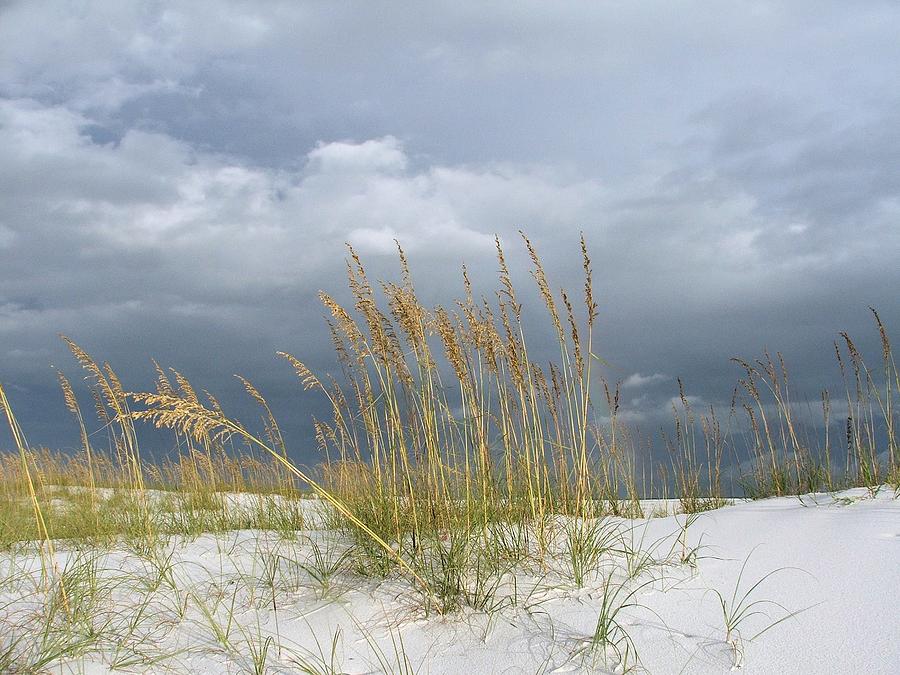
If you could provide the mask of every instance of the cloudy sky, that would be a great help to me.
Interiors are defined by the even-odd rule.
[[[875,350],[867,305],[878,306],[888,326],[900,327],[900,5],[893,1],[577,2],[125,2],[117,1],[0,2],[0,377],[33,444],[77,445],[76,431],[64,410],[51,363],[77,378],[77,369],[56,335],[63,332],[118,369],[129,389],[150,386],[153,356],[218,394],[238,415],[248,411],[232,373],[246,373],[271,400],[302,454],[310,402],[273,352],[289,350],[322,371],[334,366],[316,293],[324,288],[343,298],[343,242],[353,242],[378,277],[396,276],[392,239],[402,241],[425,299],[444,302],[459,291],[459,267],[466,261],[481,291],[494,288],[493,234],[500,234],[524,284],[528,282],[526,260],[514,233],[521,227],[535,240],[556,286],[579,287],[578,232],[584,231],[594,258],[602,326],[596,350],[610,363],[608,376],[624,381],[631,416],[652,427],[682,376],[691,395],[708,402],[728,400],[737,374],[728,357],[781,349],[793,369],[795,386],[812,396],[835,376],[830,343],[841,329]]]

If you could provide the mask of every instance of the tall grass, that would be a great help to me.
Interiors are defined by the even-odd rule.
[[[262,429],[256,430],[227,415],[213,394],[197,391],[185,375],[156,365],[156,391],[127,392],[110,364],[97,362],[70,338],[63,338],[81,368],[101,430],[91,433],[77,390],[63,373],[58,373],[63,402],[76,423],[81,450],[67,454],[29,446],[1,386],[0,401],[16,451],[0,455],[0,551],[37,545],[41,560],[40,591],[53,615],[39,619],[22,640],[0,641],[0,670],[25,662],[32,668],[118,640],[112,662],[118,667],[153,664],[152,658],[122,648],[139,632],[152,605],[178,623],[192,612],[222,651],[259,673],[282,648],[276,580],[285,563],[322,598],[341,589],[337,581],[349,575],[410,580],[420,609],[443,614],[465,607],[492,615],[512,606],[527,606],[529,592],[517,587],[517,569],[550,576],[557,570],[577,587],[596,585],[604,599],[591,643],[628,664],[637,654],[619,613],[637,606],[635,595],[675,565],[698,566],[700,543],[688,545],[688,529],[697,516],[687,515],[674,540],[629,540],[613,516],[643,518],[643,497],[674,497],[685,515],[725,505],[727,459],[751,458],[739,481],[748,496],[760,497],[890,482],[900,494],[895,395],[900,379],[882,318],[872,309],[882,348],[880,368],[870,369],[846,332],[834,348],[845,391],[837,398],[821,393],[822,431],[816,434],[795,400],[785,360],[778,353],[755,360],[735,359],[742,372],[727,414],[713,406],[700,410],[679,379],[671,429],[662,438],[667,460],[654,464],[641,433],[622,422],[620,384],[606,379],[593,343],[598,313],[587,246],[581,241],[583,284],[577,295],[552,287],[533,242],[521,235],[542,304],[542,318],[528,313],[514,284],[501,243],[496,239],[498,289],[492,296],[476,297],[466,269],[462,271],[460,299],[427,308],[417,294],[408,260],[398,243],[399,282],[372,283],[358,254],[350,247],[346,271],[352,302],[346,306],[321,293],[339,369],[337,376],[315,374],[293,354],[279,352],[307,391],[328,403],[328,415],[313,422],[321,462],[311,469],[296,464],[267,400],[248,378],[239,382],[262,411]],[[284,541],[306,541],[306,554],[257,553],[264,579],[246,583],[250,601],[261,598],[274,612],[276,633],[233,626],[237,586],[228,600],[181,593],[167,545],[172,538],[250,528],[276,531]],[[94,547],[125,548],[147,562],[145,597],[129,616],[98,626],[85,617],[106,597],[94,557],[60,565],[59,548],[86,542]],[[147,461],[137,432],[145,422],[172,431],[174,452],[162,461]],[[337,530],[339,546],[297,536],[311,513],[299,500],[318,496],[314,527]],[[551,363],[538,362],[530,344],[542,324],[559,351]],[[726,626],[740,621],[744,604],[722,603]],[[329,658],[312,659],[324,669],[334,668],[337,635]],[[172,595],[162,610],[155,603],[160,595]],[[399,652],[396,664],[412,667]]]
[[[582,241],[582,262],[585,274],[581,320],[567,292],[553,293],[534,246],[523,236],[561,355],[546,371],[530,358],[520,303],[499,240],[497,244],[500,289],[494,302],[475,298],[467,274],[463,274],[464,297],[447,307],[425,308],[418,299],[405,253],[398,247],[402,282],[383,284],[377,293],[358,255],[351,247],[347,276],[355,305],[349,309],[322,293],[344,382],[319,378],[292,354],[280,353],[294,369],[304,388],[317,391],[332,405],[330,419],[315,421],[316,435],[324,460],[314,475],[290,463],[279,429],[262,394],[244,379],[245,388],[263,409],[267,432],[262,438],[225,416],[214,399],[204,404],[184,377],[178,376],[176,388],[161,378],[156,391],[132,396],[147,407],[132,416],[170,428],[203,447],[235,438],[266,452],[333,506],[338,522],[370,554],[372,568],[386,575],[395,565],[415,577],[443,611],[465,596],[463,581],[451,579],[457,553],[480,541],[488,546],[493,522],[521,523],[540,550],[547,549],[548,535],[544,526],[550,513],[590,516],[620,499],[623,475],[618,462],[605,461],[623,454],[614,423],[606,434],[598,431],[591,394],[592,334],[597,311],[593,296],[590,259]]]
[[[804,493],[853,486],[866,486],[874,489],[885,482],[896,484],[898,475],[897,414],[894,399],[900,380],[887,331],[877,311],[870,307],[879,334],[881,349],[881,369],[871,370],[851,337],[844,331],[834,345],[835,356],[844,387],[843,398],[836,403],[828,390],[821,391],[821,434],[811,434],[798,421],[798,407],[792,400],[788,369],[780,352],[774,358],[767,352],[753,363],[734,358],[746,374],[738,383],[744,397],[740,404],[746,416],[750,433],[749,449],[753,460],[753,469],[743,476],[741,483],[750,497]],[[843,414],[836,419],[837,409]]]
[[[373,284],[358,254],[350,247],[346,272],[353,305],[343,307],[330,294],[321,293],[341,377],[315,375],[296,356],[280,351],[305,388],[321,395],[331,408],[328,417],[313,421],[322,462],[312,470],[296,466],[265,397],[248,379],[239,378],[264,415],[261,434],[225,414],[214,395],[198,393],[183,374],[156,365],[156,391],[128,394],[110,364],[97,362],[71,339],[63,337],[81,368],[107,443],[105,449],[92,440],[76,392],[64,374],[58,373],[64,402],[76,421],[82,452],[67,454],[30,449],[10,416],[18,455],[0,455],[5,528],[0,526],[0,546],[16,540],[126,534],[150,539],[164,532],[220,530],[236,525],[219,495],[224,492],[277,493],[292,498],[309,489],[332,506],[332,525],[347,531],[369,555],[368,567],[384,575],[399,567],[426,586],[433,555],[459,542],[496,547],[495,524],[514,523],[540,555],[549,547],[549,515],[569,515],[588,520],[605,514],[641,515],[641,497],[675,495],[683,512],[698,512],[724,504],[723,460],[750,456],[750,470],[738,478],[745,493],[757,497],[898,480],[895,391],[900,383],[885,325],[872,309],[882,344],[882,368],[871,371],[847,333],[834,348],[845,385],[844,404],[822,392],[823,435],[811,434],[797,412],[784,358],[766,353],[759,360],[734,359],[743,371],[725,425],[714,406],[698,413],[680,379],[671,432],[662,434],[669,462],[650,467],[652,493],[646,489],[647,459],[637,432],[621,422],[619,385],[604,379],[592,340],[598,315],[587,245],[580,241],[584,281],[577,303],[570,292],[552,287],[534,244],[522,233],[545,318],[526,314],[500,242],[496,240],[498,289],[492,297],[476,297],[465,267],[461,278],[462,297],[444,305],[427,308],[418,298],[407,258],[398,243],[399,282]],[[142,459],[136,426],[142,419],[172,430],[177,454],[159,464]],[[557,342],[558,357],[548,364],[533,360],[528,339],[542,323]],[[167,491],[178,507],[160,508],[164,500],[148,497],[151,489]],[[839,406],[847,415],[840,441],[834,430]],[[103,487],[117,490],[115,500],[103,498]],[[253,522],[264,521],[262,501]],[[847,456],[837,455],[843,439]],[[162,515],[180,513],[180,522]],[[59,488],[72,488],[60,499]]]
[[[547,526],[550,514],[589,519],[605,514],[640,514],[633,433],[619,421],[619,387],[598,374],[593,338],[597,315],[590,258],[583,238],[581,248],[584,282],[578,303],[566,289],[553,290],[532,241],[521,234],[544,310],[544,324],[558,345],[559,358],[546,365],[533,360],[527,337],[542,321],[526,315],[499,239],[496,243],[498,289],[493,297],[476,297],[465,268],[461,280],[463,296],[446,305],[427,307],[418,298],[408,260],[398,243],[400,278],[396,283],[373,284],[358,254],[350,247],[346,273],[353,306],[343,306],[327,293],[321,293],[342,378],[318,377],[291,353],[278,353],[292,366],[304,389],[316,392],[331,406],[329,417],[314,422],[322,463],[312,472],[291,465],[280,432],[263,395],[244,379],[245,388],[262,408],[266,425],[264,439],[224,416],[214,400],[205,407],[183,377],[174,390],[165,383],[157,391],[133,396],[147,407],[133,416],[175,429],[203,446],[236,437],[274,457],[334,507],[332,525],[347,532],[366,559],[361,568],[384,577],[399,569],[415,578],[438,611],[448,611],[467,601],[465,570],[486,551],[497,547],[494,523],[515,523],[540,559],[553,537]],[[843,335],[847,357],[836,351],[847,380],[848,461],[842,477],[833,469],[829,435],[819,453],[810,446],[809,431],[798,420],[785,362],[780,354],[753,361],[735,359],[743,371],[725,429],[714,406],[698,416],[680,380],[672,436],[666,438],[675,493],[684,512],[697,512],[723,505],[722,466],[726,452],[751,454],[752,471],[740,479],[751,497],[830,489],[844,482],[874,486],[896,467],[893,392],[899,380],[884,325],[873,310],[883,343],[883,382],[878,385],[849,336]],[[887,428],[886,468],[878,455],[882,427]],[[750,433],[735,434],[739,405]],[[831,405],[827,393],[823,398],[826,431],[831,426]],[[748,449],[737,444],[749,438]]]

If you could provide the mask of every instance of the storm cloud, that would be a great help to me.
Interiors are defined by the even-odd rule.
[[[343,299],[345,241],[354,244],[377,277],[396,277],[394,238],[403,243],[424,299],[444,303],[460,292],[460,266],[466,262],[479,289],[490,293],[496,274],[493,237],[499,235],[524,286],[530,282],[517,231],[523,228],[535,242],[556,287],[581,288],[578,234],[584,231],[594,260],[601,326],[596,349],[608,363],[607,376],[621,381],[629,419],[652,426],[662,419],[680,376],[697,402],[727,402],[737,374],[728,357],[757,355],[765,348],[784,351],[797,388],[813,398],[835,378],[831,342],[841,329],[878,354],[867,306],[877,306],[889,327],[900,325],[900,170],[900,10],[894,2],[748,2],[602,3],[6,2],[0,10],[0,375],[32,444],[76,444],[50,365],[77,372],[56,334],[63,332],[118,369],[129,388],[150,386],[153,356],[218,395],[237,414],[252,414],[231,374],[244,373],[269,397],[304,457],[308,417],[316,402],[303,395],[274,351],[290,350],[321,371],[335,367],[316,292],[323,288]],[[536,293],[530,293],[525,313],[543,321]]]

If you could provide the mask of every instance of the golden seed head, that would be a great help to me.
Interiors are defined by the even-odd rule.
[[[77,416],[81,413],[73,390],[69,381],[61,371],[57,371],[57,375],[62,392],[63,390],[65,404],[67,408],[72,414]]]
[[[869,309],[873,314],[879,331],[882,347],[883,359],[887,364],[891,359],[891,346],[886,329],[878,313],[875,308],[870,306]]]
[[[312,388],[323,388],[321,383],[317,377],[300,361],[289,353],[280,351],[276,354],[289,361],[293,367],[302,384],[304,390],[308,390]]]
[[[199,404],[198,396],[187,378],[177,371],[172,370],[176,381],[180,390],[181,397],[192,403]]]
[[[497,253],[498,261],[500,267],[499,278],[503,288],[502,292],[506,297],[510,307],[514,315],[518,316],[521,309],[521,305],[517,303],[514,287],[512,283],[508,268],[500,241],[499,236],[495,235],[495,244]]]
[[[170,382],[164,370],[154,358],[152,361],[157,377],[156,387],[159,394],[165,394],[172,395],[174,392]]]
[[[598,310],[596,302],[594,301],[592,289],[592,267],[590,258],[588,252],[583,232],[580,239],[583,262],[583,267],[585,274],[585,303],[588,314],[588,325],[592,327],[597,316]]]
[[[448,361],[450,362],[459,381],[463,383],[466,379],[466,364],[463,350],[460,343],[452,322],[448,314],[444,308],[438,307],[435,312],[435,319],[438,333],[443,343]]]
[[[546,306],[550,314],[558,335],[562,335],[563,331],[559,315],[556,306],[554,298],[549,286],[543,266],[537,253],[532,243],[526,235],[520,229],[519,233],[525,244],[534,268],[532,274],[535,279]]]
[[[581,347],[580,338],[574,314],[573,307],[565,291],[561,289],[561,294],[567,314],[574,351],[577,376],[581,379],[584,373],[584,362]]]

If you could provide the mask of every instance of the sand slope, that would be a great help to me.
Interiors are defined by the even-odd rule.
[[[173,542],[165,550],[171,580],[151,588],[153,566],[133,551],[98,552],[91,560],[109,588],[90,609],[93,621],[117,638],[98,643],[80,658],[49,664],[53,672],[107,673],[113,664],[128,672],[248,673],[264,661],[266,672],[341,672],[504,673],[621,672],[624,665],[613,651],[587,648],[599,615],[605,576],[627,591],[640,587],[631,600],[638,604],[617,615],[639,655],[626,664],[638,673],[722,673],[739,667],[744,673],[897,673],[900,667],[900,502],[887,488],[872,498],[865,490],[743,503],[703,514],[687,531],[688,548],[702,544],[695,566],[680,564],[677,534],[683,515],[617,523],[626,538],[670,563],[656,566],[628,582],[620,562],[604,561],[604,573],[577,590],[562,563],[520,570],[506,578],[495,612],[465,610],[448,616],[426,615],[410,583],[402,579],[371,580],[348,573],[337,574],[326,591],[298,566],[311,556],[313,540],[324,551],[340,552],[343,543],[333,533],[310,531],[286,541],[271,533],[245,531]],[[6,581],[0,594],[3,639],[28,635],[46,599],[25,584]],[[777,569],[747,599],[772,602],[754,606],[768,614],[748,617],[729,646],[715,589],[730,601],[743,563],[747,562],[737,599],[763,576]],[[19,552],[0,555],[0,578],[38,568],[38,557]],[[62,568],[91,556],[65,550],[57,555]],[[788,613],[800,612],[751,642],[752,635]],[[147,606],[135,624],[133,607],[144,601]]]

